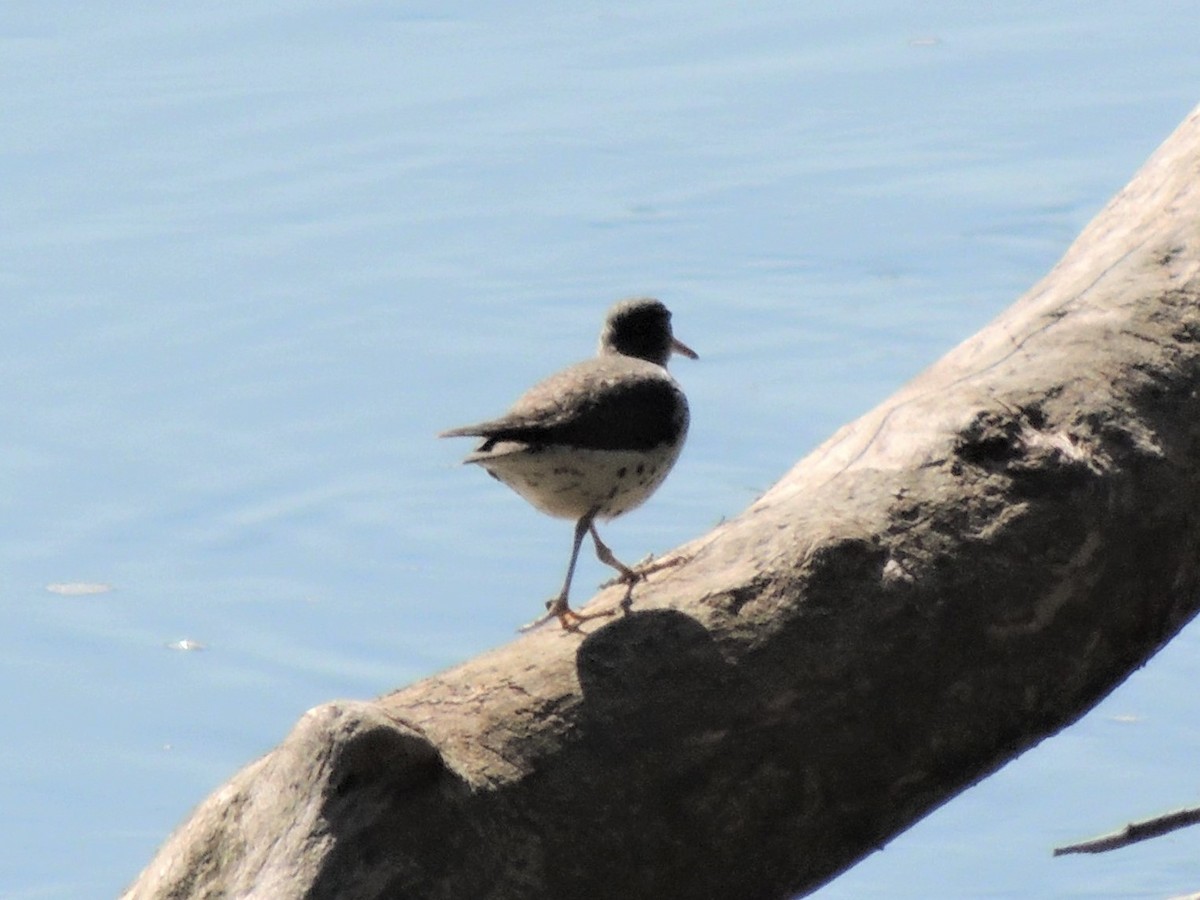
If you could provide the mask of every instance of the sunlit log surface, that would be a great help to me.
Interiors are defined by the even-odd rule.
[[[689,560],[639,586],[633,613],[571,635],[549,627],[376,701],[332,703],[309,712],[276,750],[246,768],[196,809],[127,892],[129,898],[255,897],[272,898],[782,898],[815,888],[1005,761],[1075,720],[1166,642],[1198,610],[1200,569],[1200,117],[1195,112],[1087,229],[1052,272],[999,318],[871,412],[836,433],[741,515],[677,551]],[[621,594],[614,588],[593,601],[613,604]]]

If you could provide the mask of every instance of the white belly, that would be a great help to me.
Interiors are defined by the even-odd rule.
[[[500,442],[488,452],[470,460],[479,464],[541,511],[555,517],[577,519],[594,510],[599,518],[614,518],[642,504],[661,484],[679,455],[680,445],[664,445],[647,451],[588,450],[553,446],[531,449],[525,444]]]

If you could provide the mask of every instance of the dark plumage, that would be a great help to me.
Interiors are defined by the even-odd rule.
[[[480,436],[486,438],[477,450],[481,459],[500,441],[518,441],[530,444],[555,444],[601,450],[648,450],[663,443],[676,441],[687,425],[686,404],[680,405],[682,394],[672,380],[663,378],[663,368],[627,357],[614,355],[587,360],[540,382],[521,397],[508,414],[497,419],[448,431],[442,436]]]

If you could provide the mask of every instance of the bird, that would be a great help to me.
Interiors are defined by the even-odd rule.
[[[634,298],[618,302],[607,311],[596,356],[564,369],[530,387],[501,417],[444,431],[438,437],[477,437],[482,439],[462,462],[480,466],[543,513],[574,521],[573,545],[561,591],[546,603],[546,613],[522,628],[528,631],[556,617],[563,629],[576,630],[581,621],[615,614],[616,609],[585,614],[570,608],[568,597],[583,538],[590,533],[598,559],[618,572],[617,581],[627,586],[622,608],[629,610],[633,584],[658,567],[636,571],[618,560],[599,535],[595,522],[623,515],[646,501],[663,482],[682,450],[690,421],[686,395],[666,368],[672,353],[698,360],[696,352],[673,336],[670,310],[656,298]]]

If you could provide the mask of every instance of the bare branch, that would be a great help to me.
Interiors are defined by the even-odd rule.
[[[1200,807],[1192,807],[1179,810],[1138,822],[1128,824],[1122,830],[1082,842],[1055,848],[1053,852],[1053,856],[1081,853],[1100,853],[1117,849],[1162,835],[1178,829],[1200,823]]]

